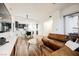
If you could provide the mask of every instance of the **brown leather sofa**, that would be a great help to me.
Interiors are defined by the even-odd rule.
[[[79,56],[79,52],[77,51],[72,51],[69,47],[65,46],[55,51],[50,55],[55,56]]]
[[[43,44],[53,50],[54,51],[50,54],[53,56],[75,56],[79,55],[79,52],[75,51],[73,51],[69,48],[66,46],[65,45],[65,41],[66,43],[67,39],[65,39],[66,35],[56,34],[49,33],[48,37],[43,37],[42,40]]]
[[[66,37],[63,35],[57,34],[53,34],[49,33],[48,37],[43,37],[42,40],[44,44],[45,45],[52,49],[52,50],[56,50],[64,46],[66,41],[64,38]]]
[[[49,33],[48,37],[49,39],[53,39],[59,41],[66,42],[67,41],[66,36],[67,38],[67,35],[59,34],[55,34]]]

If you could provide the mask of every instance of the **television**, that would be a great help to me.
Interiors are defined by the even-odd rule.
[[[30,33],[32,32],[28,31],[26,32],[27,36],[30,35],[32,34]]]

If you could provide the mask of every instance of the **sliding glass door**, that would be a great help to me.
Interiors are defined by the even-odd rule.
[[[64,31],[67,36],[69,33],[78,33],[79,31],[79,27],[78,23],[79,23],[78,21],[79,17],[76,15],[72,15],[74,16],[68,15],[70,16],[65,16],[64,19],[64,23],[65,27],[64,25]]]

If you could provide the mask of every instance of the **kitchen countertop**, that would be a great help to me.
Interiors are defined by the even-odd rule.
[[[17,39],[17,36],[15,35],[10,35],[12,36],[8,36],[6,39],[6,41],[8,41],[10,42],[5,44],[1,46],[0,47],[0,56],[10,56],[12,51]]]

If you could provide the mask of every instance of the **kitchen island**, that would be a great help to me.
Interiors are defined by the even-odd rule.
[[[7,56],[14,55],[14,48],[17,40],[17,36],[8,36],[7,38],[6,36],[6,41],[10,41],[9,42],[4,44],[5,45],[0,46],[0,56]]]

